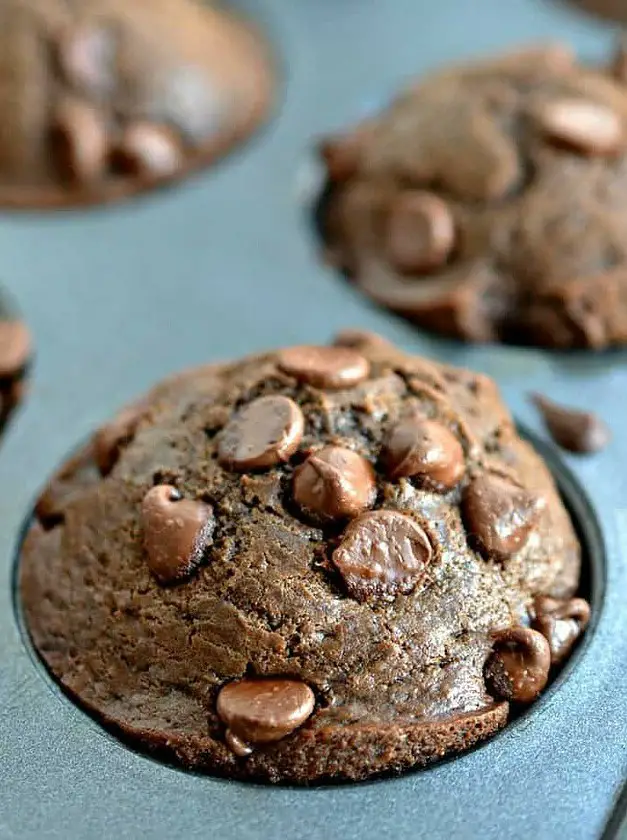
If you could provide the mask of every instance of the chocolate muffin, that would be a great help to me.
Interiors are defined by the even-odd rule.
[[[427,329],[472,341],[499,341],[563,348],[603,348],[627,343],[627,75],[617,62],[609,73],[579,65],[566,47],[557,45],[529,49],[490,60],[447,69],[414,85],[398,97],[384,113],[321,145],[328,181],[318,214],[329,261],[346,273],[364,294]]]
[[[112,200],[180,176],[192,168],[208,162],[248,135],[266,115],[271,100],[272,74],[266,49],[244,22],[194,0],[2,0],[0,14],[0,205],[40,207]]]
[[[519,435],[490,378],[400,353],[382,339],[350,331],[328,347],[301,346],[195,370],[167,380],[100,429],[52,481],[37,505],[36,516],[22,546],[19,582],[26,623],[40,656],[63,688],[101,722],[132,743],[188,767],[234,777],[299,782],[327,779],[359,779],[420,766],[470,747],[504,727],[513,711],[536,699],[552,676],[551,666],[564,660],[588,621],[589,605],[575,596],[580,575],[581,547],[544,462]]]

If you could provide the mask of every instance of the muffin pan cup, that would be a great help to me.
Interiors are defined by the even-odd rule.
[[[249,10],[273,39],[284,73],[284,104],[275,122],[227,160],[179,187],[101,210],[56,213],[5,214],[0,222],[0,277],[17,299],[38,347],[29,396],[13,417],[0,444],[0,576],[0,837],[24,840],[116,838],[120,840],[219,837],[225,840],[429,838],[568,838],[574,840],[621,836],[621,787],[627,775],[627,474],[627,349],[601,355],[462,344],[431,337],[374,307],[318,261],[311,217],[304,209],[315,179],[312,139],[358,119],[411,76],[443,63],[531,41],[562,39],[573,43],[584,57],[601,60],[612,52],[613,29],[548,0],[478,0],[471,6],[464,0],[390,0],[386,3],[348,0],[248,0]],[[354,785],[327,785],[307,789],[236,783],[173,769],[131,750],[105,732],[61,693],[36,659],[22,628],[14,585],[15,559],[25,521],[43,484],[69,451],[115,409],[167,374],[185,367],[297,342],[325,342],[344,325],[376,330],[408,350],[495,376],[516,418],[537,437],[546,437],[526,394],[537,390],[561,402],[598,410],[614,430],[613,444],[594,457],[560,456],[550,442],[544,449],[591,556],[593,622],[582,644],[545,696],[497,737],[466,755],[405,776]]]

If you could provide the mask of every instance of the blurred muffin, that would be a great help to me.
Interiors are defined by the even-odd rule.
[[[399,96],[382,114],[322,145],[328,184],[318,212],[328,260],[346,273],[363,293],[427,329],[472,341],[505,341],[551,347],[603,348],[627,343],[627,91],[624,68],[617,59],[613,75],[578,65],[568,49],[560,45],[535,48],[445,70],[423,80]]]
[[[0,204],[32,207],[106,201],[128,195],[152,185],[181,176],[192,167],[208,163],[251,132],[266,115],[272,98],[272,74],[266,49],[245,23],[193,0],[4,0],[0,7]]]

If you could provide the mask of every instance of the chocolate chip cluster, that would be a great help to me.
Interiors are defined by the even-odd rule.
[[[301,449],[309,421],[306,411],[293,396],[275,393],[256,397],[238,406],[217,435],[217,459],[223,470],[245,476],[291,465],[289,502],[297,516],[332,530],[329,540],[330,566],[341,579],[347,597],[372,606],[411,594],[439,558],[440,550],[436,525],[412,512],[385,508],[385,485],[407,481],[429,493],[455,496],[459,502],[469,544],[489,563],[502,564],[526,547],[546,503],[543,497],[527,491],[512,475],[483,466],[457,432],[415,408],[395,421],[383,435],[379,458],[373,461],[346,445],[325,442]],[[485,664],[485,683],[493,696],[523,703],[531,702],[546,687],[551,665],[562,661],[588,622],[590,609],[583,599],[561,600],[540,596],[530,611],[530,625],[494,630],[492,652]],[[141,517],[146,561],[160,585],[178,583],[197,571],[211,545],[217,518],[210,503],[184,498],[175,487],[161,484],[150,489],[142,502]],[[226,727],[226,742],[237,756],[246,757],[256,745],[280,740],[303,724],[315,709],[315,695],[308,685],[295,679],[244,679],[228,684],[218,693],[217,712]],[[297,389],[314,389],[322,394],[348,390],[368,381],[372,367],[366,357],[351,346],[318,347],[304,346],[280,351],[275,358],[276,370],[295,382]],[[96,435],[96,451],[103,469],[110,470],[124,442],[141,419],[145,407],[141,402]]]
[[[291,348],[185,372],[166,380],[103,426],[58,472],[36,505],[36,518],[21,549],[20,584],[29,630],[42,657],[66,690],[137,744],[165,753],[186,766],[236,777],[309,782],[325,778],[357,779],[418,766],[466,749],[505,726],[512,709],[537,697],[579,638],[589,620],[589,605],[577,595],[582,548],[545,463],[519,435],[490,378],[405,354],[377,336],[345,330],[332,346]]]

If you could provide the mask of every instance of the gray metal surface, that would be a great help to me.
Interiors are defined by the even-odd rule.
[[[538,38],[568,38],[587,56],[598,57],[610,49],[612,30],[555,4],[530,0],[251,0],[248,4],[273,35],[284,64],[286,87],[282,111],[263,134],[215,169],[175,190],[106,210],[55,215],[6,215],[0,219],[0,277],[17,299],[35,333],[38,350],[31,395],[0,447],[0,840],[77,840],[216,837],[230,840],[419,838],[562,838],[586,840],[601,837],[627,772],[627,476],[627,353],[561,355],[513,348],[471,347],[427,337],[367,303],[316,263],[309,222],[301,206],[311,136],[341,125],[376,102],[407,76],[442,62]],[[165,374],[185,366],[295,341],[323,341],[345,324],[375,329],[409,349],[494,374],[518,418],[533,430],[540,428],[523,395],[532,387],[574,404],[598,406],[616,430],[616,440],[606,452],[589,459],[565,458],[595,509],[607,548],[607,587],[596,625],[569,678],[517,724],[479,750],[425,772],[371,784],[299,790],[228,783],[167,768],[129,750],[104,733],[57,691],[29,656],[12,607],[11,575],[20,528],[40,485],[69,450],[115,408]]]

